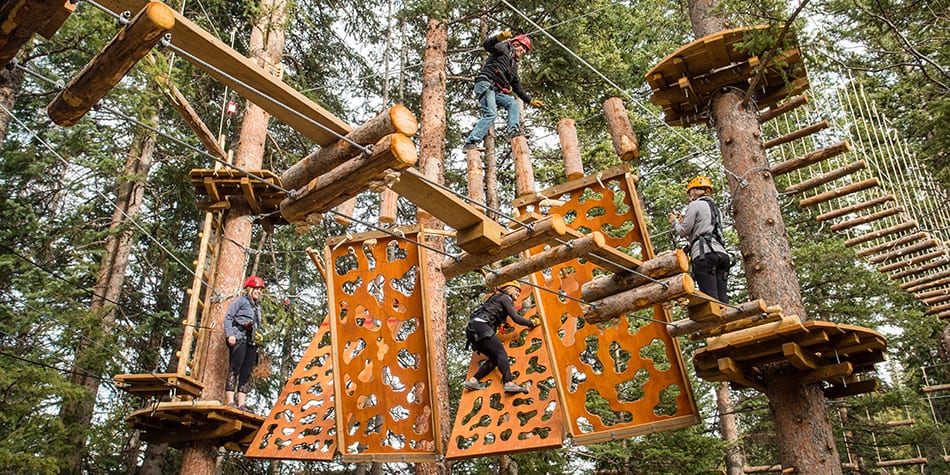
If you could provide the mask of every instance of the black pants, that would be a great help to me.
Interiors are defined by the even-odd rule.
[[[724,303],[728,303],[727,284],[728,273],[731,266],[731,261],[728,254],[721,252],[710,252],[692,260],[692,274],[701,291],[715,298]]]
[[[249,389],[249,382],[251,373],[257,361],[257,346],[249,344],[246,338],[237,341],[235,345],[230,347],[230,363],[229,370],[226,382],[226,391],[234,391],[246,394]]]
[[[496,368],[498,369],[502,376],[502,384],[513,380],[507,354],[504,345],[495,334],[490,337],[480,339],[473,344],[475,350],[489,358],[481,364],[473,377],[477,380],[481,380]]]

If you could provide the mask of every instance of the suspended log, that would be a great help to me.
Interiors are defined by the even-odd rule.
[[[676,337],[712,328],[721,327],[728,323],[757,315],[761,315],[767,313],[767,306],[763,300],[758,299],[756,300],[742,303],[733,307],[727,307],[722,310],[722,314],[719,320],[713,321],[698,322],[690,319],[679,320],[668,325],[667,329],[671,336]]]
[[[849,247],[879,238],[887,235],[896,233],[915,228],[919,225],[916,221],[908,221],[887,228],[875,231],[849,239],[845,242],[845,246]]]
[[[946,384],[932,385],[922,387],[921,390],[926,393],[942,391],[946,390],[950,390],[950,383]]]
[[[837,218],[849,214],[855,213],[896,199],[895,195],[890,194],[870,200],[827,212],[819,215],[815,218],[818,222],[822,222],[828,220]]]
[[[564,237],[568,228],[560,215],[553,214],[533,223],[528,227],[522,227],[501,236],[499,247],[488,252],[462,254],[457,260],[450,258],[443,263],[442,270],[446,279],[451,278],[520,253],[539,245],[556,241]]]
[[[826,121],[821,121],[821,122],[814,124],[765,142],[763,148],[767,149],[793,141],[813,134],[829,127],[829,123]]]
[[[938,319],[942,320],[946,320],[950,319],[950,311],[946,311],[944,312],[940,312],[935,315]],[[950,462],[950,459],[946,461]]]
[[[356,208],[357,200],[358,196],[354,196],[336,207],[337,214],[334,216],[334,220],[339,224],[347,227],[353,221],[349,218],[352,217]]]
[[[185,121],[209,152],[220,160],[227,162],[229,161],[228,155],[221,144],[215,138],[213,133],[208,128],[189,104],[187,100],[177,87],[165,80],[165,78],[160,78],[157,81],[163,94]]]
[[[944,295],[950,295],[950,288],[943,288],[927,292],[919,293],[914,296],[919,299],[924,300],[926,299]]]
[[[759,114],[758,120],[759,124],[764,123],[773,118],[790,111],[809,102],[807,95],[803,94],[794,96],[783,103],[775,107],[772,107],[765,111]]]
[[[777,311],[769,311],[762,313],[749,316],[732,321],[719,326],[713,327],[696,332],[690,335],[690,339],[696,341],[706,338],[710,338],[715,337],[757,326],[775,322],[781,320],[783,316],[780,309]]]
[[[496,287],[504,282],[516,280],[528,275],[586,255],[596,250],[606,247],[606,240],[602,233],[596,231],[579,238],[568,242],[506,266],[494,271],[490,271],[485,279],[486,286],[490,288]]]
[[[912,465],[927,464],[929,460],[925,457],[917,457],[919,458],[914,458],[894,460],[884,461],[879,461],[877,464],[878,467],[896,467],[901,466]]]
[[[396,104],[359,127],[344,135],[350,142],[340,139],[327,146],[316,150],[287,169],[281,176],[281,181],[284,187],[290,189],[298,189],[304,186],[316,177],[326,173],[350,159],[362,153],[362,150],[349,142],[364,146],[374,144],[384,137],[396,133],[409,137],[413,136],[418,131],[418,123],[413,113],[402,104]]]
[[[387,170],[400,171],[411,167],[417,160],[416,148],[411,139],[404,135],[397,133],[385,137],[374,145],[372,154],[354,158],[311,181],[297,197],[284,199],[280,206],[281,212],[287,221],[296,224],[305,222],[308,214],[325,212],[362,192],[374,181],[383,179]]]
[[[557,127],[562,157],[564,163],[566,176],[568,180],[572,180],[584,177],[583,164],[580,152],[575,121],[569,118],[563,118],[558,123]]]
[[[684,273],[663,279],[656,283],[651,283],[625,291],[591,302],[587,308],[583,318],[588,323],[596,323],[649,307],[655,304],[675,299],[697,291],[693,280],[689,275]]]
[[[866,163],[863,159],[815,177],[809,179],[796,184],[791,185],[785,188],[784,193],[789,194],[801,193],[812,189],[840,178],[851,174],[866,168]]]
[[[845,230],[860,225],[880,220],[886,217],[898,214],[904,211],[903,207],[898,206],[889,208],[867,215],[859,217],[832,225],[830,229],[835,232]]]
[[[903,261],[882,266],[877,267],[878,272],[886,273],[896,269],[915,265],[937,258],[947,255],[947,249],[940,249],[940,250],[919,256]]]
[[[945,295],[941,295],[925,299],[921,299],[925,304],[930,305],[935,305],[940,304],[949,300],[950,300],[950,294]]]
[[[880,185],[878,178],[874,177],[833,190],[827,191],[811,197],[803,199],[799,201],[799,206],[804,208],[819,204],[827,201],[878,186]]]
[[[904,247],[885,254],[879,255],[867,260],[872,264],[878,264],[920,251],[935,247],[939,245],[939,241],[935,239],[930,239],[910,246]],[[926,233],[917,233],[922,234],[926,235]]]
[[[51,39],[62,26],[68,18],[75,10],[79,2],[71,0],[59,0],[60,6],[53,11],[49,18],[36,32],[47,39]]]
[[[483,162],[481,156],[481,152],[477,149],[470,149],[465,153],[467,174],[468,197],[476,203],[485,203],[485,191]]]
[[[379,196],[380,205],[379,206],[379,222],[388,224],[396,222],[398,205],[398,194],[390,189],[386,188],[380,191]]]
[[[0,7],[0,66],[4,65],[16,55],[19,51],[32,37],[36,33],[43,28],[63,5],[64,0],[21,0],[11,1],[7,0]]]
[[[634,269],[635,272],[621,272],[608,275],[597,276],[582,286],[581,294],[584,301],[593,301],[652,282],[653,280],[687,272],[689,268],[688,258],[682,250],[678,249],[673,251],[666,251],[645,262],[640,266]]]
[[[530,151],[528,147],[527,138],[523,136],[516,136],[511,139],[511,148],[514,161],[516,196],[520,197],[534,194],[537,190],[533,174],[533,167],[531,163]]]
[[[950,283],[950,270],[949,270],[926,276],[904,283],[900,284],[900,287],[912,293],[916,292],[948,283]]]
[[[52,101],[47,108],[48,115],[56,124],[69,127],[75,124],[107,93],[121,80],[136,63],[150,51],[175,24],[175,13],[162,2],[154,1],[149,3],[98,53],[91,60]]]
[[[775,465],[753,466],[747,466],[743,467],[743,472],[748,474],[749,473],[769,473],[771,472],[782,473],[784,469],[782,465]]]
[[[938,267],[948,264],[948,260],[944,258],[916,268],[910,269],[890,275],[891,280],[896,280],[926,272]]]
[[[914,425],[916,423],[914,419],[906,419],[902,420],[898,420],[890,421],[886,422],[886,426],[891,427],[898,427]]]
[[[912,242],[928,238],[930,235],[926,232],[917,232],[900,238],[857,251],[855,254],[859,257],[866,257],[870,255],[877,254],[887,250],[896,248]]]
[[[846,141],[842,141],[828,147],[813,151],[801,156],[776,165],[771,168],[771,172],[773,176],[780,176],[790,172],[819,162],[850,151],[850,144]]]
[[[611,135],[612,143],[617,154],[623,161],[630,161],[639,158],[639,146],[638,141],[630,123],[628,114],[621,98],[613,97],[606,100],[603,105],[603,111],[607,120],[608,129]]]

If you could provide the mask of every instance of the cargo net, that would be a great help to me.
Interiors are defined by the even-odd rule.
[[[595,265],[597,259],[577,259],[531,275],[533,283],[551,291],[536,291],[537,308],[544,321],[543,327],[561,402],[566,415],[567,430],[576,445],[683,427],[699,422],[697,412],[677,341],[667,333],[664,322],[670,321],[669,312],[662,304],[598,324],[588,324],[582,319],[581,286],[599,273],[607,272]],[[625,172],[590,180],[575,180],[579,187],[549,197],[566,203],[547,212],[562,215],[569,226],[583,233],[602,231],[609,245],[646,260],[654,257],[631,173]],[[535,254],[545,250],[542,245],[529,252]]]

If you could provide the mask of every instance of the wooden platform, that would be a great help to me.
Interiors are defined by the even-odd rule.
[[[769,28],[766,24],[753,27],[727,30],[694,41],[672,53],[646,74],[646,79],[653,92],[651,102],[663,108],[666,122],[677,127],[703,123],[708,124],[708,108],[710,96],[724,87],[731,86],[746,90],[751,80],[757,74],[762,58],[738,48],[737,44],[748,40],[746,33],[755,30],[763,32]],[[772,56],[782,67],[771,67],[758,79],[753,96],[760,110],[773,106],[785,98],[803,91],[809,87],[801,53],[797,48],[790,48]]]
[[[134,412],[127,418],[127,422],[132,429],[141,430],[141,439],[153,443],[167,443],[173,447],[181,448],[190,442],[198,440],[212,440],[230,450],[242,451],[247,448],[264,421],[263,417],[225,405],[218,401],[193,401],[189,402],[162,402]]]
[[[150,373],[146,374],[122,374],[114,376],[114,381],[117,387],[135,395],[148,399],[160,400],[166,397],[171,400],[182,399],[190,399],[199,397],[203,388],[203,383],[195,379],[185,375],[174,373]]]
[[[873,370],[874,363],[883,361],[886,341],[881,334],[867,328],[821,321],[811,321],[803,323],[795,316],[786,316],[779,321],[707,339],[707,346],[694,353],[694,363],[698,376],[709,381],[731,381],[735,387],[763,389],[761,378],[761,365],[786,361],[799,370],[798,378],[805,384],[816,383],[824,381],[831,385],[826,391],[826,395],[833,394],[839,397],[873,390],[876,385],[857,380],[856,375]],[[859,392],[841,391],[846,387]]]
[[[207,196],[207,200],[198,202],[197,207],[202,210],[230,209],[229,198],[240,197],[246,200],[254,214],[267,215],[271,224],[287,224],[280,212],[280,202],[287,197],[286,193],[259,180],[248,176],[243,172],[233,169],[193,169],[190,173],[191,181],[195,188],[195,196]],[[268,170],[247,170],[252,174],[264,179],[269,183],[281,185],[279,176]]]

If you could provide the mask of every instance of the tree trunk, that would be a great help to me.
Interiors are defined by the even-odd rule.
[[[744,463],[741,445],[739,439],[733,402],[728,382],[719,382],[716,387],[716,401],[719,414],[719,423],[721,436],[726,445],[724,459],[726,467],[727,475],[744,475],[743,467]]]
[[[2,67],[0,70],[0,105],[7,111],[13,111],[16,98],[18,95],[23,82],[24,73],[21,69],[13,67]],[[9,124],[12,116],[6,112],[0,111],[0,143],[5,142]]]
[[[421,107],[419,168],[424,176],[439,183],[444,182],[444,147],[446,123],[445,108],[446,80],[446,56],[448,45],[448,25],[443,19],[430,18],[427,23],[425,52],[423,61]],[[444,292],[430,292],[428,304],[432,336],[432,347],[431,356],[437,359],[434,363],[436,374],[432,376],[439,412],[443,416],[437,421],[441,437],[438,447],[447,447],[451,427],[449,401],[447,365],[447,313]],[[429,288],[440,289],[445,287],[445,279],[441,271],[442,254],[426,251],[425,272]],[[449,463],[443,459],[438,462],[415,464],[416,474],[449,474]],[[427,213],[419,212],[418,221],[423,229],[442,229],[444,225]],[[436,249],[444,249],[444,238],[439,235],[429,235],[424,239],[427,245]]]
[[[251,222],[247,218],[251,211],[247,205],[236,202],[227,213],[224,222],[224,240],[219,254],[214,281],[215,288],[227,293],[239,290],[245,267],[245,250],[250,245],[252,234]],[[251,33],[249,43],[250,57],[259,59],[262,66],[279,64],[284,49],[287,0],[263,0],[260,5],[261,17],[257,19]],[[209,340],[207,357],[202,381],[204,385],[202,399],[223,401],[225,382],[229,364],[229,353],[224,336],[224,316],[230,298],[211,307],[211,324],[214,329]],[[250,170],[262,168],[264,149],[270,115],[255,104],[248,102],[242,124],[235,159],[235,166]],[[214,448],[214,440],[197,442],[182,450],[182,464],[180,473],[184,475],[212,475],[215,471],[217,452]]]
[[[735,224],[751,297],[765,300],[768,305],[781,305],[786,315],[797,315],[805,322],[804,306],[783,219],[777,198],[778,194],[768,167],[756,110],[743,105],[744,92],[728,91],[712,99],[711,118],[715,125],[725,169],[730,171],[729,186],[731,190]],[[782,467],[795,467],[796,473],[837,475],[842,473],[823,394],[818,385],[803,385],[794,381],[789,363],[779,363],[764,368],[764,380],[775,427]],[[726,29],[725,20],[715,15],[716,2],[709,0],[690,0],[688,6],[693,29],[697,37],[703,37]]]
[[[127,223],[139,214],[149,171],[152,164],[155,147],[155,136],[150,132],[145,131],[136,137],[129,152],[124,175],[119,178],[116,206],[112,216],[103,256],[90,304],[89,314],[102,319],[88,335],[93,341],[111,339],[115,320],[115,305],[119,301],[124,283],[134,233]],[[60,414],[64,425],[71,431],[70,440],[72,449],[66,455],[68,473],[81,473],[86,440],[86,429],[91,421],[100,384],[100,380],[90,375],[84,370],[92,370],[90,374],[99,375],[105,373],[106,361],[95,355],[102,352],[87,340],[78,342],[70,382],[83,387],[85,394],[76,401],[64,404]],[[149,121],[155,123],[159,114],[155,111]]]

